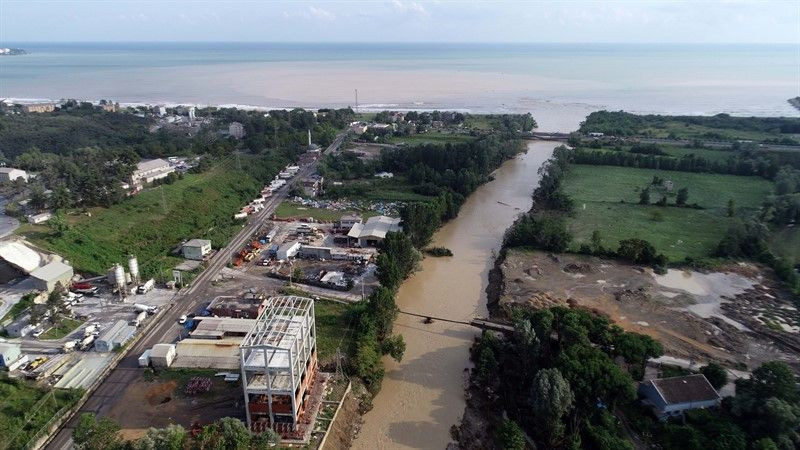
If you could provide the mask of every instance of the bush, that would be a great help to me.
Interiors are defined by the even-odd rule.
[[[728,375],[726,370],[721,366],[712,362],[707,365],[702,367],[699,371],[707,378],[709,382],[714,388],[718,390],[724,386],[728,381]]]
[[[553,252],[564,252],[568,247],[572,240],[572,236],[567,229],[565,221],[561,218],[544,216],[540,218],[534,218],[531,214],[520,218],[506,233],[504,244],[505,247],[531,247]]]
[[[425,250],[428,255],[436,257],[442,257],[446,256],[449,257],[453,256],[453,252],[449,249],[444,247],[432,247]]]

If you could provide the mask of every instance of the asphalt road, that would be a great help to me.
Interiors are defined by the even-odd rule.
[[[147,349],[158,343],[167,342],[175,342],[181,335],[183,328],[176,323],[181,315],[193,312],[197,314],[205,305],[206,297],[201,294],[228,263],[235,251],[239,249],[262,227],[264,223],[274,212],[276,207],[287,198],[292,186],[300,179],[312,174],[316,170],[317,162],[302,167],[297,175],[286,185],[273,194],[264,204],[264,209],[249,218],[248,222],[226,247],[220,250],[212,257],[208,266],[194,281],[190,287],[178,293],[168,310],[150,330],[148,335],[144,336],[133,346],[128,351],[126,355],[90,396],[78,413],[67,422],[45,448],[63,450],[72,448],[71,434],[80,413],[91,412],[100,415],[106,414],[123,394],[126,388],[140,376],[141,370],[138,366],[138,357]],[[344,138],[344,134],[340,134],[322,154],[328,154],[337,150]]]

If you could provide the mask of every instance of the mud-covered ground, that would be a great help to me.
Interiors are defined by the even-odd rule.
[[[751,369],[766,361],[783,360],[797,367],[800,351],[800,315],[789,292],[785,292],[763,275],[760,268],[749,264],[732,265],[723,271],[706,273],[671,270],[664,276],[653,275],[651,269],[585,255],[561,254],[555,255],[534,251],[511,250],[499,267],[501,273],[495,275],[494,311],[501,312],[516,304],[525,304],[537,308],[572,303],[595,310],[608,316],[623,328],[652,336],[661,342],[667,355],[698,361],[714,360],[732,367]]]

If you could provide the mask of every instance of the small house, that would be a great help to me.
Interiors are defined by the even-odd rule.
[[[46,222],[52,218],[52,213],[48,212],[45,212],[37,214],[33,214],[26,216],[29,223],[34,224],[41,224]]]
[[[640,383],[638,390],[644,404],[651,407],[656,415],[663,420],[673,416],[679,416],[688,410],[709,408],[719,406],[721,397],[709,382],[704,375],[699,374],[681,376],[650,380]]]
[[[192,239],[183,244],[182,249],[183,258],[194,260],[203,260],[211,251],[211,241],[202,239]]]
[[[0,182],[11,182],[19,178],[20,178],[24,181],[28,182],[28,175],[25,170],[9,167],[0,167]]]

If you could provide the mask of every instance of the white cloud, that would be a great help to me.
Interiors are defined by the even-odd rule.
[[[321,8],[316,7],[312,5],[308,7],[309,14],[313,17],[319,19],[327,20],[331,20],[335,19],[335,14],[331,12]]]
[[[406,2],[399,0],[393,0],[392,3],[393,6],[396,10],[407,13],[415,14],[419,16],[427,18],[431,16],[430,12],[421,4],[415,1],[411,2]]]

